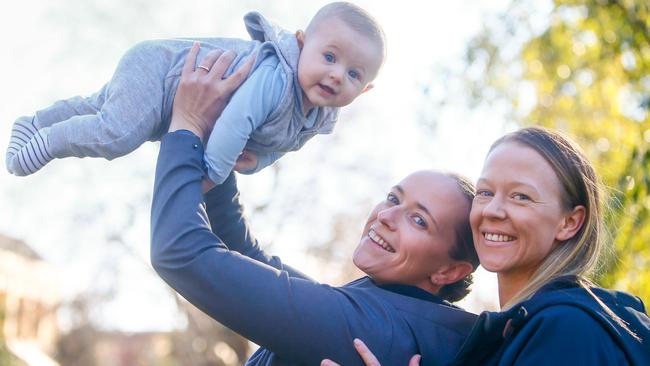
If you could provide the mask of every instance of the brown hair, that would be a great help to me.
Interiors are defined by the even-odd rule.
[[[456,244],[449,250],[449,257],[455,260],[470,262],[474,271],[478,267],[479,261],[474,244],[472,232],[469,221],[469,212],[467,218],[459,222],[455,227],[456,239]],[[464,278],[456,282],[441,287],[438,293],[438,296],[450,302],[455,302],[461,300],[470,292],[469,288],[473,282],[473,276],[470,274]],[[444,173],[445,176],[450,178],[455,181],[470,208],[476,192],[474,184],[466,177],[453,173]]]

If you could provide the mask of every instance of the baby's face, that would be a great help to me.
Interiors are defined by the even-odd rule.
[[[333,17],[322,21],[317,27],[302,38],[302,33],[297,35],[299,42],[303,42],[298,67],[298,79],[303,92],[303,104],[310,106],[321,106],[342,107],[348,105],[359,95],[372,87],[370,83],[375,77],[382,63],[382,51],[380,47],[364,35],[353,29],[337,18]]]

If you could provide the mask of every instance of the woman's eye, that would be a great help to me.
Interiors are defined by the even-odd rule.
[[[325,53],[327,54],[324,54],[324,59],[328,62],[334,62],[335,59],[333,55],[329,53]]]
[[[416,224],[417,225],[422,227],[425,228],[427,227],[426,221],[421,217],[417,215],[413,217],[413,219]]]
[[[394,204],[399,204],[399,200],[398,199],[393,193],[389,193],[387,196],[386,200]]]
[[[520,201],[529,201],[531,200],[530,197],[524,194],[520,193],[516,193],[511,197],[515,200]]]
[[[359,79],[360,77],[360,76],[358,72],[354,70],[350,70],[348,73],[349,76],[354,79]]]
[[[491,192],[487,190],[478,190],[476,193],[476,197],[491,197],[493,195],[492,192]]]

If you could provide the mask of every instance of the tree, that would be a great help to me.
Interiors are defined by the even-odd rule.
[[[642,297],[646,303],[650,302],[650,219],[650,96],[650,3],[644,0],[555,0],[540,23],[539,13],[528,13],[540,3],[515,0],[498,22],[486,22],[484,31],[472,41],[467,51],[468,68],[467,79],[473,102],[482,104],[506,100],[510,106],[510,119],[521,125],[540,125],[561,130],[576,140],[584,149],[609,189],[607,225],[615,251],[604,264],[597,280],[604,285],[631,292]]]

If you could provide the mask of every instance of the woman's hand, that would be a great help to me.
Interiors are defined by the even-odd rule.
[[[366,366],[381,366],[378,360],[366,345],[359,339],[354,339],[353,343],[355,348],[361,357],[364,362]],[[407,366],[419,366],[419,362],[421,357],[420,355],[413,355],[409,362]],[[326,359],[321,362],[321,366],[340,366],[340,365],[330,360]]]
[[[195,68],[196,60],[200,47],[197,41],[192,47],[186,58],[178,88],[174,99],[172,117],[169,132],[181,129],[186,129],[196,134],[201,140],[205,140],[209,135],[217,119],[225,107],[232,94],[247,77],[254,61],[254,57],[252,57],[236,71],[226,79],[222,79],[225,72],[235,57],[235,53],[231,51],[214,50],[208,53],[199,66]]]

